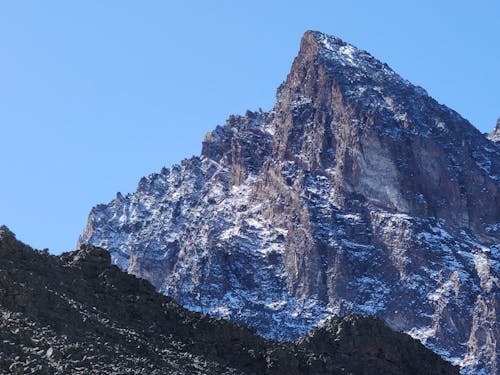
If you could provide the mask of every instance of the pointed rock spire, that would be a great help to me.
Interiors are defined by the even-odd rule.
[[[493,130],[488,136],[489,139],[495,142],[500,142],[500,116],[497,121],[496,126]]]

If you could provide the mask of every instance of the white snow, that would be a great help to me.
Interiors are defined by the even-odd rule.
[[[341,46],[339,49],[339,51],[346,59],[352,66],[357,66],[355,59],[356,48],[351,45],[344,45],[346,46]]]

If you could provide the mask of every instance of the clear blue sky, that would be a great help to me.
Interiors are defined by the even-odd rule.
[[[276,87],[283,81],[297,52],[301,35],[309,28],[333,34],[368,51],[411,81],[422,86],[439,101],[458,111],[483,132],[491,131],[500,111],[500,1],[246,1],[4,1],[0,3],[0,154],[2,164],[0,190],[0,222],[9,226],[20,239],[38,248],[48,247],[53,252],[73,249],[93,205],[110,201],[118,191],[125,193],[135,191],[139,178],[199,152],[204,134],[225,121],[227,115],[242,113],[247,109],[272,108]]]

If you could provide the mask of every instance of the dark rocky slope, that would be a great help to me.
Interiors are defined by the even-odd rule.
[[[171,299],[156,292],[148,282],[122,272],[116,266],[111,266],[109,253],[99,248],[88,247],[56,257],[34,250],[18,241],[6,227],[0,227],[0,372],[18,374],[298,374],[457,374],[458,370],[408,336],[393,332],[376,319],[358,316],[334,319],[296,344],[271,342],[236,324],[187,311]]]
[[[234,116],[206,136],[201,155],[141,179],[137,191],[94,208],[80,242],[106,248],[117,266],[150,281],[156,288],[192,310],[207,312],[245,323],[267,337],[295,339],[309,331],[328,316],[358,313],[380,316],[393,329],[405,331],[471,374],[496,374],[500,368],[498,319],[500,259],[500,148],[456,112],[436,102],[422,88],[412,85],[370,54],[331,36],[316,32],[306,32],[286,81],[278,89],[276,106],[268,112],[249,112],[244,116]]]

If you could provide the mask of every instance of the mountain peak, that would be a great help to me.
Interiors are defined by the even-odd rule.
[[[0,228],[0,241],[9,240],[16,240],[16,236],[15,235],[6,225],[1,225]]]
[[[495,142],[500,142],[500,116],[497,121],[496,126],[494,129],[488,136],[489,139]]]
[[[342,39],[336,36],[313,30],[307,30],[304,34],[301,40],[301,46],[304,45],[311,44],[316,46],[321,49],[322,48],[332,49],[332,46],[338,45],[339,47],[348,45]]]
[[[378,75],[382,74],[393,79],[397,79],[409,85],[409,82],[403,79],[398,75],[386,64],[381,62],[375,58],[369,53],[355,46],[344,41],[336,36],[316,31],[306,31],[301,40],[298,57],[303,56],[316,57],[315,63],[321,63],[329,67],[330,71],[347,69],[351,68],[349,73],[353,73],[352,68],[356,68],[363,72],[363,76],[370,75],[376,71]]]
[[[1,225],[0,228],[0,240],[8,236],[11,237],[15,235],[10,231],[8,227],[4,225]]]
[[[312,47],[315,52],[321,57],[320,61],[324,64],[329,65],[337,70],[345,68],[357,68],[368,72],[367,68],[372,71],[382,70],[386,69],[389,74],[394,75],[394,72],[386,65],[377,60],[367,52],[360,49],[350,44],[335,36],[315,31],[309,31],[304,34],[301,43],[300,54],[305,52],[309,53]]]
[[[374,113],[383,115],[382,123],[397,123],[401,126],[411,128],[419,122],[418,128],[434,126],[434,123],[427,124],[423,121],[415,121],[412,125],[406,119],[417,119],[422,113],[422,108],[428,112],[432,112],[442,117],[447,116],[450,110],[434,101],[423,88],[412,84],[404,79],[386,64],[376,59],[369,53],[350,44],[345,42],[338,37],[315,31],[307,31],[302,38],[299,52],[293,63],[289,74],[285,82],[278,90],[278,104],[283,103],[287,106],[293,105],[297,102],[313,101],[323,107],[331,106],[334,102],[343,107],[352,106],[368,115]],[[332,111],[331,107],[322,109]],[[416,127],[415,131],[421,130]]]

